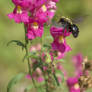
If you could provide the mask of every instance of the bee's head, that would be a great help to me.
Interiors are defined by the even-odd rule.
[[[64,23],[65,22],[65,18],[60,18],[58,22],[59,23]]]
[[[79,32],[79,28],[74,24],[72,24],[71,29],[72,33],[75,38],[78,37]]]

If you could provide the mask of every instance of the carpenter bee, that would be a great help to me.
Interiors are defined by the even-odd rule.
[[[77,25],[72,23],[73,22],[69,19],[64,17],[61,17],[58,22],[58,23],[62,25],[63,28],[64,26],[64,28],[63,32],[66,28],[68,32],[72,32],[73,37],[76,38],[77,38],[79,33],[79,29]]]

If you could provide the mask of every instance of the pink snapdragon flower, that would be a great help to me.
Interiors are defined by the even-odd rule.
[[[58,39],[54,39],[53,43],[52,44],[52,49],[58,51],[60,51],[62,53],[69,52],[71,50],[70,46],[66,44],[66,40],[64,39],[63,38],[63,42],[58,42],[60,41],[59,37]]]
[[[65,38],[66,37],[70,35],[71,33],[72,32],[67,32],[67,30],[63,31],[63,28],[60,28],[52,26],[50,30],[50,32],[52,36],[54,39],[53,43],[52,44],[52,49],[60,52],[64,54],[66,52],[70,51],[71,49],[69,45],[67,45]]]
[[[16,23],[27,22],[29,22],[29,18],[28,13],[27,11],[22,9],[20,6],[16,6],[16,7],[13,12],[13,13],[8,14],[8,16],[10,19],[14,19]]]
[[[29,17],[28,12],[30,4],[29,0],[12,0],[13,4],[14,2],[15,7],[13,12],[9,14],[8,13],[8,17],[11,19],[14,19],[16,23],[27,22],[29,22]]]
[[[57,7],[56,6],[56,2],[52,1],[49,1],[47,7],[47,11],[48,9],[47,14],[48,18],[51,19],[54,17]]]
[[[55,2],[51,0],[49,0],[45,1],[42,5],[42,1],[41,4],[40,8],[39,9],[38,7],[34,13],[35,17],[41,21],[43,23],[45,23],[52,19],[55,13],[56,9],[56,2]]]
[[[42,37],[44,28],[45,27],[36,20],[32,19],[30,19],[30,21],[28,25],[27,31],[27,35],[28,39],[30,39],[31,40],[36,38],[37,37]]]
[[[82,64],[83,62],[83,57],[81,53],[80,53],[75,56],[73,56],[72,60],[75,67],[75,72],[76,76],[79,76],[83,74]]]
[[[23,24],[27,25],[27,35],[28,39],[29,39],[31,40],[36,38],[37,37],[42,37],[43,33],[44,25],[46,22],[48,25],[49,21],[51,21],[55,13],[56,9],[56,2],[57,4],[58,0],[12,0],[13,4],[14,2],[15,7],[12,13],[8,14],[8,17],[11,19],[15,19],[13,20],[17,23],[25,23]]]
[[[67,83],[68,89],[69,87],[69,92],[80,92],[80,88],[78,82],[78,78],[76,77],[70,77],[69,79],[68,77]]]

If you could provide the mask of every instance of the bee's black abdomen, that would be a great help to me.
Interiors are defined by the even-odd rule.
[[[75,39],[76,38],[77,38],[79,34],[79,29],[74,23],[72,26],[72,33]]]

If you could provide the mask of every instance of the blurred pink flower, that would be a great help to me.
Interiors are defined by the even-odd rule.
[[[43,82],[44,80],[45,79],[41,76],[42,77],[38,77],[37,80],[39,82]]]
[[[31,79],[31,77],[28,73],[26,76],[27,79]]]
[[[57,76],[58,82],[61,83],[62,81],[61,76]]]
[[[76,70],[75,71],[76,76],[81,76],[83,73],[83,69],[82,65],[83,61],[83,57],[81,53],[80,53],[75,56],[73,56],[72,60]]]
[[[61,64],[61,62],[59,62],[56,64],[56,68],[61,71],[64,75],[65,78],[67,78],[67,73],[64,68]]]
[[[78,78],[76,77],[70,77],[69,79],[68,77],[67,83],[68,89],[69,87],[69,92],[80,92],[80,88],[78,82]]]
[[[45,66],[43,66],[43,70],[46,71],[47,69],[47,67]]]

